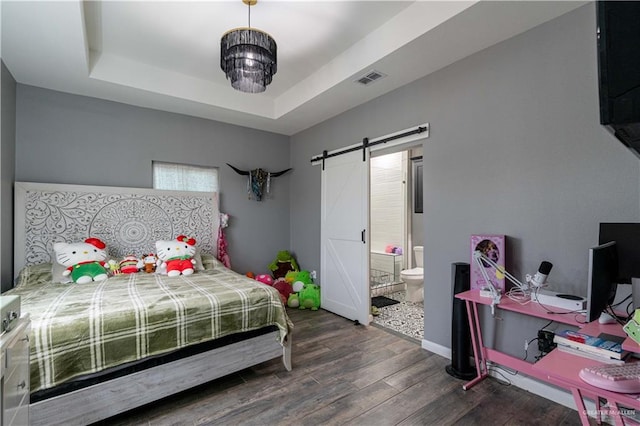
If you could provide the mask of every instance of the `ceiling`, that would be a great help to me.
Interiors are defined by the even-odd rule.
[[[248,7],[239,0],[199,1],[12,1],[2,0],[1,57],[18,83],[210,119],[287,135],[291,135],[444,67],[460,59],[561,15],[586,3],[566,1],[349,1],[303,0],[291,1],[261,0],[251,10],[251,26],[269,33],[278,43],[278,72],[263,94],[246,94],[232,89],[220,67],[220,36],[229,29],[248,25]],[[366,86],[354,82],[373,69],[387,75]]]

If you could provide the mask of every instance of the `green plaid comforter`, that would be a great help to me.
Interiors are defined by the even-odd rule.
[[[5,294],[21,294],[22,312],[29,313],[31,318],[31,392],[53,387],[68,380],[115,366],[239,332],[254,330],[270,325],[279,327],[281,343],[289,332],[290,324],[277,290],[221,267],[211,270],[199,271],[190,276],[170,277],[161,275],[140,273],[115,276],[105,281],[82,285],[51,283],[51,266],[37,265],[26,268],[21,273],[18,286]]]

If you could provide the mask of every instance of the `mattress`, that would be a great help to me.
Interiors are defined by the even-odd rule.
[[[189,276],[168,277],[164,275],[140,273],[116,275],[104,281],[85,284],[64,284],[51,282],[51,264],[40,264],[24,268],[18,278],[17,286],[5,294],[21,295],[22,311],[29,314],[31,319],[31,392],[52,388],[64,382],[126,364],[234,334],[260,329],[269,326],[277,327],[281,344],[287,336],[291,325],[277,290],[257,282],[221,266],[197,272]]]

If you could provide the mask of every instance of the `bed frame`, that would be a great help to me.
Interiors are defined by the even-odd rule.
[[[107,243],[111,257],[122,257],[132,251],[143,252],[154,245],[156,240],[171,239],[180,234],[197,236],[199,247],[206,252],[216,254],[219,221],[218,198],[217,193],[180,192],[145,189],[15,182],[15,216],[14,275],[25,266],[51,261],[52,245],[58,241],[66,242],[79,241],[89,236],[98,237]],[[266,361],[281,357],[285,368],[291,370],[291,335],[287,336],[284,345],[279,344],[279,333],[275,331],[195,355],[30,404],[29,413],[30,425],[87,424],[101,420]]]

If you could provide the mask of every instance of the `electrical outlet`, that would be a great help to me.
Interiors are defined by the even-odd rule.
[[[525,352],[527,350],[529,345],[529,341],[526,339],[525,338],[524,344],[524,348]]]

